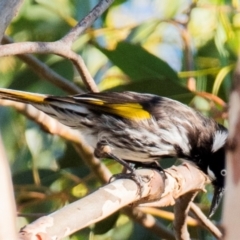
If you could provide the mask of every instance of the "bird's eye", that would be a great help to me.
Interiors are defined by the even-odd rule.
[[[222,176],[226,176],[226,170],[224,169],[222,170],[220,171],[222,172],[220,172]]]

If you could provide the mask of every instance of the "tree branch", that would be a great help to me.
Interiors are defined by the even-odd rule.
[[[31,240],[38,235],[38,239],[49,239],[53,236],[56,236],[60,239],[74,232],[99,221],[105,218],[116,211],[131,203],[135,202],[134,205],[148,201],[161,198],[162,201],[155,201],[161,203],[160,207],[172,204],[171,199],[180,194],[181,197],[187,205],[193,196],[193,192],[197,189],[199,189],[198,181],[193,182],[187,175],[181,176],[187,184],[194,188],[187,188],[188,194],[182,192],[183,195],[174,187],[179,184],[178,179],[176,179],[170,174],[173,170],[176,175],[182,175],[182,168],[195,169],[194,167],[185,164],[182,166],[176,167],[172,167],[166,170],[167,181],[165,181],[165,189],[162,177],[156,170],[146,169],[137,170],[137,174],[141,176],[143,180],[142,189],[142,195],[140,199],[138,186],[134,181],[127,179],[122,179],[112,182],[93,193],[73,203],[68,205],[49,216],[40,218],[36,221],[22,229],[20,233],[22,240]],[[195,173],[191,173],[191,177],[197,178],[204,174],[198,169]],[[150,228],[153,223],[151,218],[149,228]],[[186,208],[184,208],[184,212],[186,213]],[[179,221],[180,224],[185,221]],[[182,240],[187,238],[178,238]],[[76,224],[76,219],[78,220]],[[59,231],[59,226],[61,227]]]
[[[63,77],[43,63],[34,56],[29,54],[19,54],[21,55],[17,55],[17,57],[27,64],[37,75],[46,80],[50,82],[54,85],[71,94],[83,93],[83,92],[78,86],[71,82],[67,79]],[[2,39],[2,44],[6,44],[13,43],[13,41],[10,37],[4,36],[3,41]]]
[[[167,210],[163,210],[158,208],[150,207],[142,207],[141,205],[141,211],[145,212],[143,213],[148,213],[159,218],[165,219],[170,221],[174,221],[175,215],[174,217],[174,213]],[[193,227],[200,226],[199,222],[195,219],[190,216],[188,216],[187,219],[187,225]]]
[[[74,28],[72,28],[70,32],[61,39],[55,42],[31,42],[13,43],[5,45],[0,46],[0,57],[7,56],[28,54],[32,53],[47,54],[55,54],[71,60],[74,65],[81,76],[83,81],[88,89],[93,92],[98,92],[98,89],[96,85],[94,80],[88,70],[81,56],[72,51],[71,48],[73,43],[86,29],[88,27],[110,6],[113,0],[101,0],[96,6],[87,16],[80,21],[78,23]],[[57,82],[63,84],[63,78]],[[33,61],[33,59],[28,58],[27,60]],[[37,65],[39,68],[39,63]],[[36,69],[36,63],[35,66]],[[46,68],[43,69],[46,70]]]
[[[174,211],[175,217],[173,225],[174,225],[174,228],[176,240],[190,240],[190,236],[187,227],[187,218],[190,206],[190,204],[193,200],[195,197],[197,193],[196,191],[192,191],[178,198],[174,207]]]
[[[115,1],[113,0],[101,0],[90,12],[90,13],[79,22],[78,23],[75,27],[70,30],[70,32],[61,39],[64,43],[68,45],[72,45],[73,42],[89,27],[90,27],[95,20],[102,15],[102,13]]]
[[[191,213],[193,213],[196,218],[201,225],[206,229],[214,235],[212,236],[214,236],[219,239],[222,237],[222,233],[220,231],[203,213],[199,207],[195,204],[191,202],[190,205],[190,209]]]
[[[53,236],[58,239],[61,239],[79,230],[97,222],[105,218],[120,209],[140,199],[139,188],[135,181],[128,179],[118,179],[106,185],[89,195],[47,216],[40,218],[31,224],[28,225],[22,229],[19,236],[23,240],[32,240],[37,238],[40,240],[47,239],[51,239]],[[164,183],[161,175],[156,170],[146,169],[137,170],[137,174],[142,177],[142,187],[141,198],[148,199],[154,199],[159,198],[164,189]]]
[[[149,206],[154,207],[174,205],[176,203],[176,199],[185,194],[192,191],[205,191],[205,185],[210,182],[209,181],[208,177],[201,171],[195,167],[191,166],[190,164],[184,163],[178,167],[174,166],[168,169],[165,169],[165,171],[168,175],[168,179],[166,180],[167,184],[166,184],[164,193],[162,195],[161,199],[158,200],[151,203],[143,204],[140,206]]]
[[[70,47],[65,44],[60,39],[59,41],[53,42],[30,42],[14,43],[0,46],[0,57],[15,55],[30,54],[30,53],[49,54],[55,54],[71,60],[77,69],[87,87],[92,91],[94,92],[98,91],[97,87],[85,64],[80,55],[77,54],[70,49]]]

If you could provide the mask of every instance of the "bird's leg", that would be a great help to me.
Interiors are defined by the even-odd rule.
[[[157,170],[162,175],[164,180],[167,178],[164,170],[161,166],[158,161],[155,161],[147,163],[140,162],[136,162],[135,164],[135,168],[148,168]]]
[[[111,182],[112,180],[122,178],[128,178],[133,180],[138,185],[139,189],[139,194],[141,197],[142,191],[142,180],[140,176],[135,173],[135,169],[133,164],[131,162],[130,164],[125,161],[124,160],[119,158],[114,154],[113,154],[111,150],[111,146],[109,146],[109,144],[106,140],[102,140],[98,142],[94,152],[95,156],[99,158],[109,158],[113,159],[119,163],[125,168],[126,172],[124,173],[116,174],[111,177],[109,181]]]
[[[134,171],[134,168],[129,164],[125,161],[119,158],[115,155],[112,152],[112,151],[111,147],[107,141],[108,140],[102,140],[98,142],[94,152],[94,155],[99,158],[109,158],[113,159],[126,168],[131,173],[135,172]]]

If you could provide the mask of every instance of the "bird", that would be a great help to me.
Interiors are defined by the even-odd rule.
[[[56,119],[63,124],[80,131],[85,138],[89,145],[93,147],[95,155],[100,158],[108,157],[116,160],[132,173],[134,168],[133,165],[150,167],[154,166],[158,167],[158,161],[164,158],[171,157],[175,157],[183,161],[189,162],[206,174],[210,179],[214,189],[213,197],[209,213],[209,217],[213,216],[222,198],[225,189],[224,185],[226,172],[225,165],[225,147],[228,135],[228,130],[223,126],[211,118],[205,116],[194,109],[178,101],[169,98],[147,93],[140,93],[127,91],[123,92],[110,92],[88,93],[66,96],[57,96],[40,94],[0,88],[0,98],[30,104],[41,111]]]

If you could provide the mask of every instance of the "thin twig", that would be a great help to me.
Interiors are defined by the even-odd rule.
[[[181,29],[181,33],[184,45],[184,47],[185,55],[184,53],[185,59],[185,63],[186,71],[192,71],[194,68],[194,61],[192,47],[191,41],[191,37],[185,25]],[[196,80],[193,76],[189,76],[187,82],[187,86],[190,91],[196,91]]]
[[[101,0],[90,12],[89,14],[80,21],[78,23],[75,27],[71,29],[69,33],[60,40],[66,43],[64,44],[71,45],[87,28],[91,26],[94,21],[100,16],[101,16],[104,11],[115,1],[113,0]]]
[[[194,199],[197,193],[197,192],[192,191],[184,195],[177,199],[176,203],[174,207],[174,211],[175,215],[174,224],[175,236],[177,240],[190,240],[190,236],[187,227],[187,218],[190,206],[191,201]]]
[[[81,57],[81,56],[72,51],[67,45],[60,41],[55,41],[57,42],[30,42],[14,43],[0,46],[0,57],[15,55],[26,54],[34,53],[43,54],[55,54],[71,60],[76,67],[84,82],[90,91],[96,92],[98,89],[84,62]]]
[[[200,96],[207,99],[212,101],[216,104],[220,105],[221,107],[225,108],[227,107],[227,103],[225,102],[219,97],[211,93],[200,91],[202,92],[195,91],[197,92],[194,92],[195,95]]]
[[[99,92],[98,88],[94,80],[88,70],[83,60],[80,55],[77,54],[72,51],[71,50],[69,57],[69,58],[72,62],[76,68],[77,70],[80,74],[85,85],[86,86],[87,86],[90,91],[95,92]]]
[[[168,211],[157,208],[149,207],[141,207],[141,211],[147,214],[147,213],[162,219],[167,219],[165,220],[173,221],[175,217],[173,212]],[[187,218],[187,225],[192,227],[201,226],[197,220],[189,216]]]
[[[17,55],[17,57],[27,64],[35,73],[45,80],[50,82],[56,86],[67,92],[71,94],[83,93],[83,92],[78,86],[71,82],[67,79],[63,77],[36,58],[35,56],[27,54],[19,54],[21,55]],[[13,41],[10,37],[6,36],[5,35],[1,43],[6,44],[13,43]]]
[[[75,27],[70,30],[70,32],[61,39],[55,42],[30,42],[14,43],[0,46],[0,57],[7,56],[27,54],[33,53],[46,54],[55,54],[71,60],[81,76],[83,81],[88,89],[93,92],[98,92],[98,89],[96,85],[94,80],[88,70],[81,56],[72,51],[71,48],[73,43],[96,19],[112,4],[113,0],[101,0],[96,6],[87,16],[80,21],[78,23]]]
[[[192,2],[189,6],[187,10],[185,12],[186,20],[182,21],[174,20],[169,21],[174,24],[180,31],[183,42],[184,49],[185,55],[184,53],[185,59],[185,65],[186,71],[187,71],[191,72],[194,68],[194,61],[192,47],[191,35],[189,33],[187,26],[190,20],[192,9],[196,7],[196,2]],[[187,85],[188,89],[192,91],[196,91],[196,80],[193,76],[189,76],[188,78]]]
[[[205,228],[217,238],[220,239],[222,236],[222,234],[218,228],[206,217],[198,206],[192,202],[190,204],[190,210],[194,215],[203,227]]]

